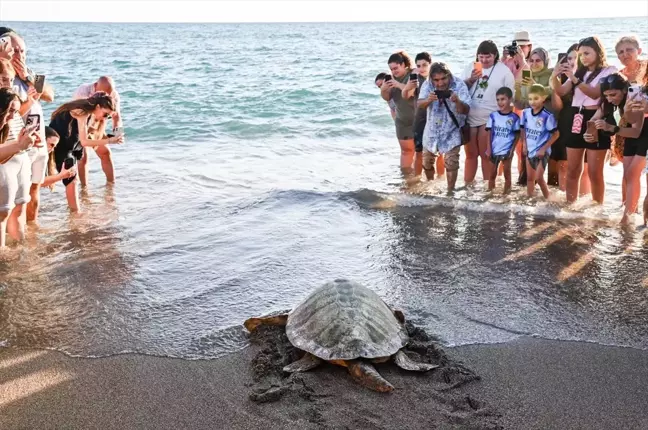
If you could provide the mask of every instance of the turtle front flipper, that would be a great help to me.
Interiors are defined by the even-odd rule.
[[[251,318],[247,319],[244,323],[245,328],[250,332],[254,331],[259,325],[263,325],[284,326],[287,324],[288,314],[284,314],[280,315],[268,317]]]
[[[394,356],[394,361],[397,366],[405,370],[423,372],[431,370],[440,366],[427,363],[419,362],[413,360],[409,357],[400,349]]]
[[[382,392],[391,392],[394,388],[389,382],[382,377],[372,365],[363,361],[351,360],[347,362],[348,371],[355,381],[364,386],[375,391]]]
[[[296,373],[305,372],[314,368],[318,366],[322,363],[321,359],[307,352],[302,358],[284,367],[282,371],[289,373]]]

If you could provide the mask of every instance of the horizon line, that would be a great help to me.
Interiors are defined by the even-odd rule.
[[[64,21],[16,20],[0,20],[0,23],[34,23],[79,24],[235,24],[233,25],[242,24],[354,24],[377,23],[436,23],[459,22],[500,22],[519,21],[523,22],[532,21],[557,21],[580,20],[591,20],[610,19],[610,16],[600,16],[602,17],[566,18],[543,18],[518,20],[510,19],[481,19],[477,20],[471,19],[459,19],[435,21],[433,20],[407,20],[385,21],[237,21],[148,21]],[[619,19],[648,18],[648,11],[644,16],[617,16],[612,18]]]

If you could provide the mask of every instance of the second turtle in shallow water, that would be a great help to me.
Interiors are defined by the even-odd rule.
[[[379,392],[391,392],[394,387],[378,373],[371,363],[381,363],[393,359],[396,365],[406,370],[419,371],[428,371],[439,366],[427,363],[415,362],[401,350],[410,342],[404,324],[404,315],[399,311],[392,311],[375,292],[355,282],[341,279],[330,282],[315,290],[287,315],[280,315],[271,317],[251,318],[245,321],[244,325],[251,333],[261,324],[276,325],[285,325],[287,337],[293,346],[306,352],[302,358],[284,368],[286,372],[304,372],[314,368],[324,361],[347,367],[350,374],[357,382]]]

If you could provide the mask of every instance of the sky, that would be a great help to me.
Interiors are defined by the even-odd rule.
[[[344,1],[296,0],[290,1],[260,0],[220,1],[213,0],[191,1],[129,0],[50,0],[46,1],[28,0],[0,0],[0,21],[85,22],[351,22],[398,21],[490,20],[547,19],[618,17],[648,17],[648,0],[625,1],[617,0],[596,1],[592,0],[567,1],[563,0],[524,1],[520,0],[498,1],[459,1],[455,0],[437,1],[396,1],[348,0]],[[529,16],[529,10],[533,10],[533,16]],[[529,6],[521,8],[525,4]]]

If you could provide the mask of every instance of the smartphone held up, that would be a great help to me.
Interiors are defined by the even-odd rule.
[[[39,74],[35,75],[34,84],[34,88],[38,94],[43,93],[45,84],[45,79],[46,79],[45,75],[37,75]]]
[[[40,131],[40,115],[34,114],[29,114],[26,119],[25,126],[28,130],[32,129],[35,131]]]
[[[595,121],[589,121],[588,120],[587,125],[586,133],[592,136],[593,140],[594,143],[598,142],[598,128],[597,130]]]

